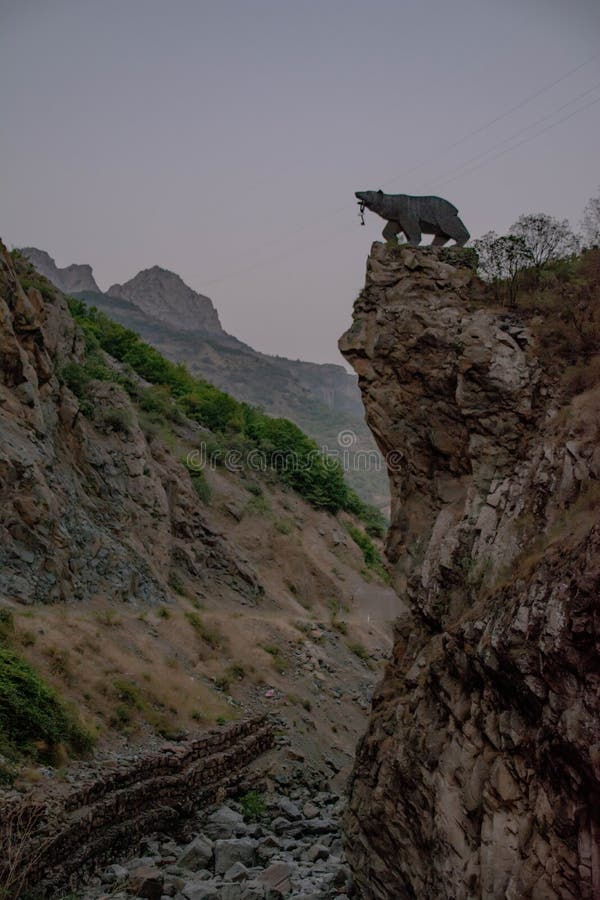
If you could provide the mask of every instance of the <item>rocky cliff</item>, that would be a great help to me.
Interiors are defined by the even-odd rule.
[[[96,291],[100,290],[93,276],[91,266],[87,264],[72,264],[63,268],[59,268],[52,257],[47,252],[31,247],[22,248],[22,253],[31,261],[37,270],[62,291],[66,293],[73,293],[83,291]]]
[[[534,317],[528,325],[514,312],[491,305],[461,251],[385,247],[374,243],[368,262],[366,284],[355,305],[353,324],[339,346],[358,374],[368,423],[389,464],[393,516],[387,548],[396,589],[411,610],[396,623],[394,653],[375,697],[369,728],[360,744],[351,783],[346,829],[347,849],[362,895],[370,900],[500,898],[588,898],[600,896],[598,591],[600,587],[600,428],[600,389],[596,387],[561,402],[556,381],[541,364]]]

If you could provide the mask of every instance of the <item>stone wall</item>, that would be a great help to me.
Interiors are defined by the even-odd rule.
[[[246,776],[249,764],[274,744],[272,725],[263,717],[253,717],[207,734],[196,740],[168,745],[160,752],[150,754],[134,764],[125,764],[103,778],[76,788],[64,797],[33,803],[27,799],[5,804],[0,821],[0,886],[10,883],[36,889],[40,896],[54,896],[59,887],[73,886],[81,876],[110,859],[113,852],[122,850],[150,832],[176,826],[191,811],[235,790]]]

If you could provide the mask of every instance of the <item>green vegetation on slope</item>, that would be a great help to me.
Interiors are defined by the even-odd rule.
[[[255,464],[277,473],[280,478],[316,507],[335,513],[342,509],[362,518],[371,534],[381,535],[386,524],[378,511],[364,504],[345,482],[343,470],[338,461],[324,456],[315,443],[289,420],[267,416],[262,410],[237,400],[202,379],[192,376],[183,364],[174,364],[163,357],[156,349],[145,343],[132,331],[112,321],[105,315],[82,301],[71,298],[69,304],[72,315],[84,332],[86,340],[86,361],[81,367],[73,364],[63,367],[61,374],[65,381],[84,402],[86,385],[93,379],[119,381],[144,409],[171,418],[179,412],[221,437],[220,451],[236,450],[242,462],[251,452]],[[101,350],[127,366],[154,387],[144,393],[126,376],[118,377],[106,367]]]
[[[91,736],[68,711],[54,692],[19,654],[8,645],[12,627],[12,617],[9,611],[0,608],[0,753],[13,758],[19,754],[25,754],[34,758],[52,758],[57,748],[62,744],[75,754],[83,753],[91,749],[93,741]]]
[[[377,572],[383,580],[387,581],[389,577],[383,565],[379,552],[368,535],[352,524],[348,523],[346,526],[349,534],[353,540],[362,551],[364,560],[367,567]]]

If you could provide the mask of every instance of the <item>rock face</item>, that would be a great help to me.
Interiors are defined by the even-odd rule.
[[[239,552],[210,527],[187,473],[164,445],[146,439],[128,395],[118,384],[98,381],[92,384],[94,417],[83,416],[78,400],[59,378],[62,366],[80,363],[84,353],[83,336],[76,328],[61,294],[47,300],[33,287],[25,294],[9,255],[0,244],[0,534],[0,595],[10,601],[27,604],[89,599],[99,594],[115,599],[162,603],[168,595],[167,579],[176,566],[203,580],[215,577],[249,600],[262,592],[252,568],[239,558]]]
[[[125,284],[113,284],[108,291],[109,295],[131,302],[155,319],[172,327],[183,330],[222,333],[222,329],[217,312],[209,297],[199,294],[185,284],[179,275],[154,265],[151,269],[143,270]]]
[[[387,549],[395,587],[411,609],[396,625],[393,657],[373,701],[371,722],[358,750],[345,825],[347,853],[363,897],[375,900],[407,898],[537,898],[590,898],[600,896],[599,674],[597,648],[597,599],[600,586],[600,537],[598,501],[600,389],[576,397],[558,413],[555,392],[537,357],[535,338],[515,314],[485,306],[480,282],[463,262],[465,251],[391,248],[375,243],[368,262],[366,285],[355,305],[353,327],[340,339],[340,350],[358,372],[368,423],[388,462],[392,494],[392,522]]]
[[[62,291],[68,294],[84,291],[96,291],[100,290],[93,276],[91,266],[87,264],[72,264],[63,268],[57,267],[55,261],[47,252],[31,247],[26,247],[21,249],[22,254],[32,262],[36,269]]]

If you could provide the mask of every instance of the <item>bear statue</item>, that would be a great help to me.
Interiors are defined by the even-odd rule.
[[[432,246],[443,246],[449,239],[455,239],[457,246],[462,246],[469,240],[470,234],[459,217],[457,208],[448,201],[436,196],[413,196],[402,194],[387,194],[379,191],[359,191],[354,193],[360,204],[361,214],[365,207],[381,216],[387,223],[382,233],[386,241],[394,240],[399,233],[403,231],[409,245],[416,246],[420,243],[422,234],[434,234]]]

